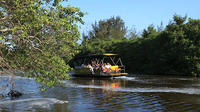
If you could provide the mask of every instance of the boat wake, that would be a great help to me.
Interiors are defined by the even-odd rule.
[[[135,80],[135,77],[129,77],[125,76],[121,76],[119,77],[115,77],[115,79],[123,79],[132,81]]]
[[[84,88],[97,89],[101,89],[113,91],[128,92],[134,92],[153,93],[161,92],[166,93],[177,93],[192,94],[200,94],[200,90],[197,88],[178,88],[162,87],[146,88],[136,87],[138,88],[131,87],[133,88],[117,87],[113,87],[108,85],[108,86],[92,85],[84,85],[78,84],[68,83],[70,82],[66,83],[65,81],[65,85],[66,87],[79,88]]]
[[[120,88],[119,91],[128,92],[142,92],[155,93],[159,92],[166,93],[177,93],[192,94],[200,94],[200,90],[195,88],[172,88],[165,87],[161,88]]]
[[[26,108],[30,108],[28,109],[32,108],[36,108],[35,107],[48,109],[49,108],[54,104],[64,104],[69,102],[67,101],[59,100],[55,98],[27,98],[29,99],[14,100],[1,101],[0,103],[0,107],[10,105],[14,105],[12,104],[16,105],[23,106]]]

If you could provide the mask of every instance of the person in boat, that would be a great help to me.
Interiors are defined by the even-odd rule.
[[[88,63],[87,68],[89,68],[91,73],[94,74],[94,70],[92,66],[89,64]]]
[[[101,68],[103,68],[103,72],[111,72],[111,67],[110,69],[111,65],[108,63],[104,63],[103,67]]]
[[[109,71],[110,73],[111,69],[110,67],[111,67],[110,63],[107,63],[105,67],[107,70],[108,73]]]
[[[107,69],[105,68],[106,64],[104,63],[102,66],[102,70],[103,72],[107,72]]]

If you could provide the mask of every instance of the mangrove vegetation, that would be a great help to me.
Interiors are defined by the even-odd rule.
[[[23,71],[27,76],[35,77],[37,81],[50,87],[64,80],[69,78],[68,72],[72,69],[67,65],[65,61],[70,60],[74,55],[77,51],[77,41],[79,40],[80,34],[78,27],[78,23],[83,23],[82,18],[84,15],[84,13],[80,11],[80,9],[70,6],[62,6],[59,2],[67,2],[67,0],[1,0],[0,3],[0,71],[7,71],[11,72],[18,71]]]
[[[47,86],[51,87],[64,80],[69,78],[68,72],[72,69],[67,63],[75,56],[90,54],[116,53],[121,56],[128,71],[132,73],[153,74],[193,75],[198,77],[200,73],[200,20],[174,15],[173,18],[165,28],[162,25],[156,29],[154,25],[150,25],[140,34],[138,34],[135,29],[130,30],[125,26],[125,22],[119,17],[114,17],[96,22],[92,25],[92,30],[82,35],[83,39],[81,45],[76,41],[80,40],[79,24],[84,24],[82,18],[84,14],[80,9],[70,6],[64,6],[59,3],[63,2],[67,2],[67,0],[1,0],[0,3],[0,71],[23,71],[28,76],[35,77],[37,81],[47,85]]]
[[[102,20],[92,25],[92,30],[88,32],[88,35],[84,34],[83,37],[83,41],[79,48],[80,48],[80,55],[91,54],[99,54],[109,52],[116,53],[120,55],[123,59],[124,64],[129,72],[133,73],[146,74],[157,74],[182,75],[189,75],[200,76],[200,20],[193,19],[176,15],[174,15],[173,18],[164,29],[162,25],[156,28],[152,25],[148,26],[148,28],[143,30],[142,34],[138,35],[135,31],[128,32],[124,22],[120,17],[112,17],[106,20]]]

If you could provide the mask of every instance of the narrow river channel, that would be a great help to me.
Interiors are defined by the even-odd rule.
[[[99,79],[95,78],[72,78],[69,80],[63,81],[63,84],[54,88],[42,92],[39,88],[40,84],[36,83],[34,79],[27,78],[21,77],[15,77],[15,86],[16,90],[24,92],[22,97],[12,99],[8,97],[0,98],[0,112],[97,112],[137,112],[146,111],[151,112],[176,111],[181,112],[185,111],[196,112],[200,112],[200,79],[195,77],[175,76],[148,75],[147,75],[132,75],[128,77],[120,77],[112,79],[110,78]],[[0,94],[6,94],[9,90],[9,85],[8,81],[10,80],[8,76],[0,76]]]

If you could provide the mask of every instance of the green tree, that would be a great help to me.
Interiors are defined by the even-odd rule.
[[[89,39],[98,38],[104,39],[107,38],[111,38],[120,39],[124,38],[127,31],[127,27],[126,29],[125,24],[123,20],[119,17],[112,17],[106,20],[101,20],[97,23],[96,21],[95,24],[92,24],[92,30],[88,33],[88,37]]]
[[[172,24],[174,24],[179,25],[184,24],[185,20],[186,22],[187,16],[185,16],[183,17],[176,14],[173,16],[173,20]]]
[[[155,30],[154,25],[150,25],[149,27],[148,25],[148,28],[143,30],[142,35],[143,38],[149,38],[157,36],[159,33],[157,30],[156,32],[156,28]]]
[[[78,29],[77,22],[83,23],[81,17],[83,17],[84,13],[80,11],[80,9],[70,6],[64,7],[58,3],[68,0],[1,0],[0,3],[0,53],[0,64],[1,70],[9,69],[10,71],[15,70],[20,70],[30,74],[30,76],[36,77],[36,80],[51,87],[56,84],[61,82],[61,80],[70,78],[67,73],[70,69],[63,59],[64,57],[68,62],[77,51],[75,50],[77,46],[76,43],[80,36]]]
[[[187,23],[185,23],[187,19],[186,20],[187,16],[183,17],[175,15],[174,17],[174,21],[173,23],[168,25],[166,29],[162,34],[163,39],[164,38],[167,38],[168,44],[169,47],[167,48],[170,53],[169,54],[169,58],[170,56],[173,60],[171,64],[174,68],[175,67],[177,68],[175,70],[179,73],[186,74],[199,75],[200,73],[199,65],[200,61],[200,56],[199,58],[200,52],[200,28],[200,20],[197,20],[189,19]]]
[[[100,53],[111,52],[119,54],[122,58],[127,70],[132,73],[153,74],[160,74],[165,75],[163,74],[178,75],[189,75],[200,76],[200,20],[191,19],[187,19],[186,15],[183,17],[174,15],[173,20],[166,26],[167,27],[157,31],[151,24],[147,29],[144,30],[142,37],[144,38],[126,39],[96,39],[93,41],[88,40],[80,46],[81,54],[96,53]]]

